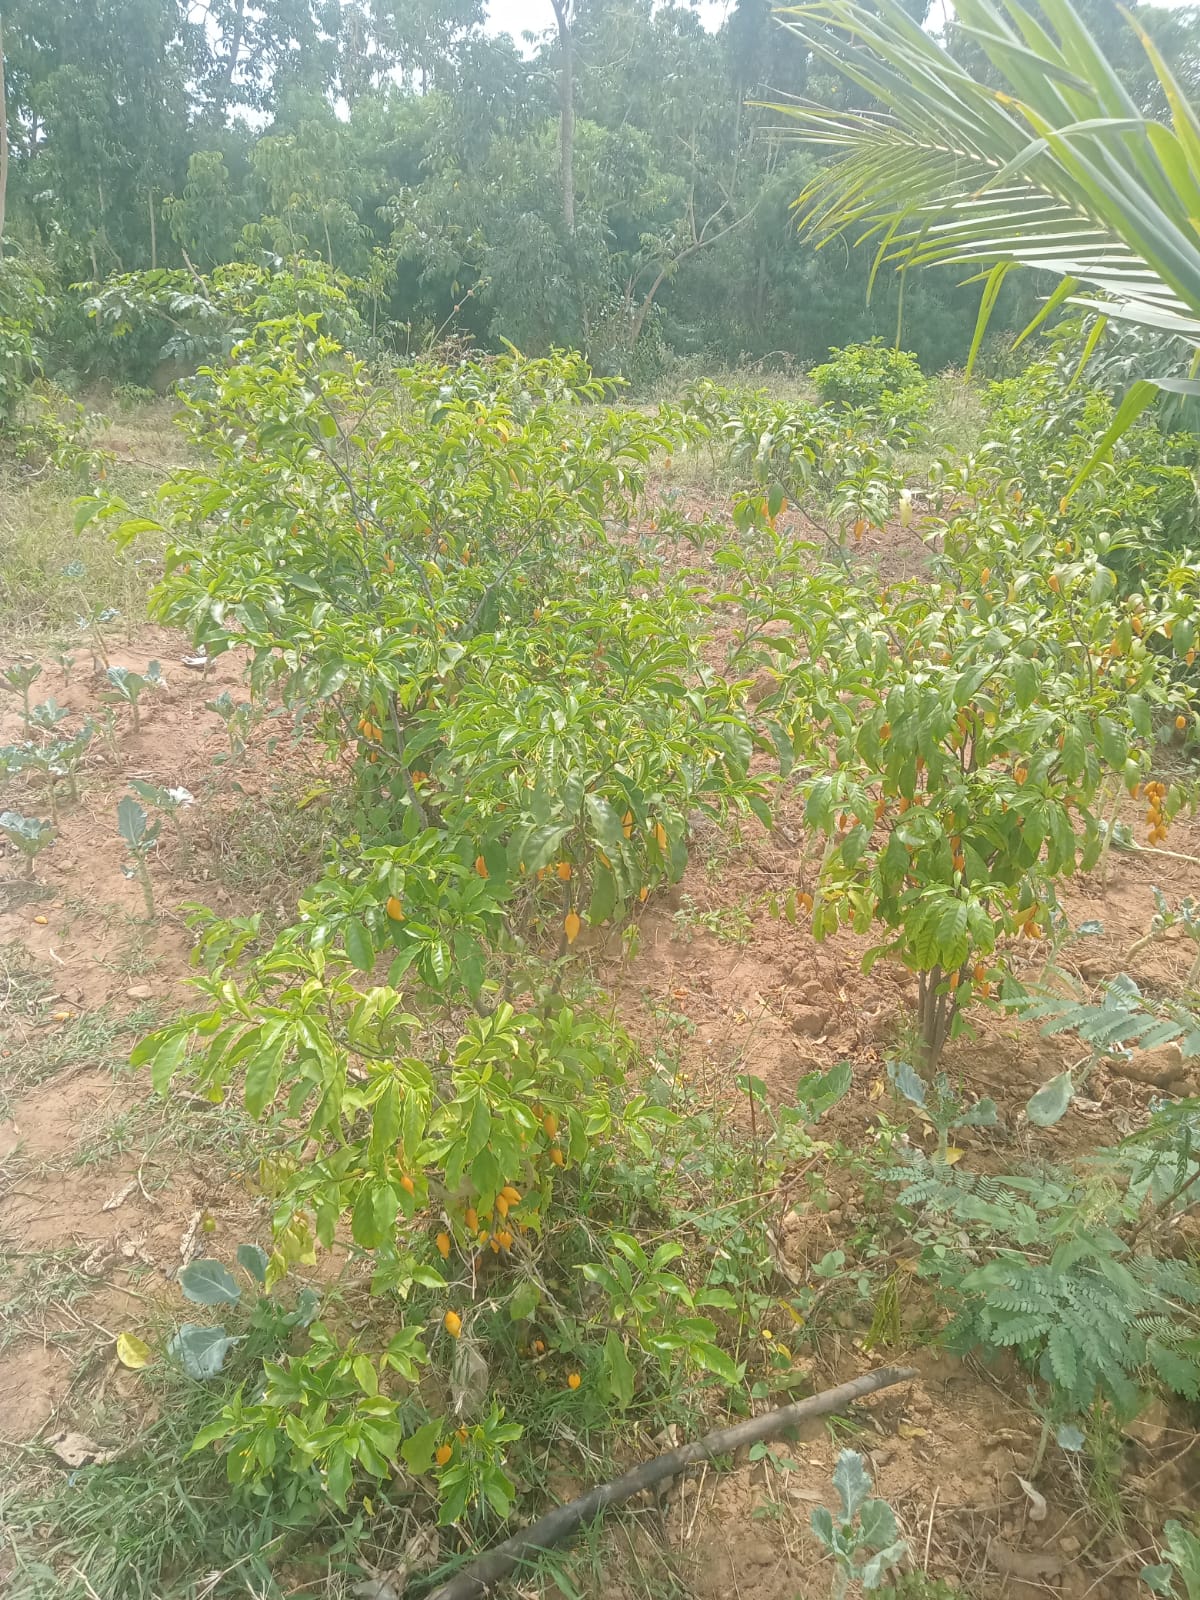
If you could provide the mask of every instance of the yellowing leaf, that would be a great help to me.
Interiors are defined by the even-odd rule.
[[[568,945],[573,945],[582,927],[581,917],[574,911],[570,911],[564,919],[564,929]]]
[[[949,1146],[945,1153],[945,1163],[952,1166],[959,1162],[962,1158],[965,1152],[962,1148]]]
[[[116,1339],[116,1351],[118,1359],[125,1367],[135,1370],[139,1370],[145,1367],[151,1359],[152,1353],[150,1346],[138,1337],[127,1332],[122,1332]]]
[[[296,803],[296,810],[301,812],[312,806],[315,802],[328,796],[331,791],[331,786],[327,783],[320,783],[307,791]],[[360,732],[364,726],[360,722]]]
[[[900,1438],[908,1440],[928,1437],[928,1430],[924,1428],[907,1423],[901,1422],[896,1429]]]

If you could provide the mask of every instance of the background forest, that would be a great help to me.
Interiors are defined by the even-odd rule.
[[[688,6],[621,0],[545,0],[544,30],[522,42],[488,32],[483,0],[209,0],[11,0],[2,11],[7,78],[8,171],[0,313],[5,352],[55,378],[149,383],[164,347],[194,364],[196,311],[190,271],[308,255],[337,276],[364,328],[409,352],[442,328],[494,349],[503,338],[534,355],[554,345],[581,348],[601,370],[648,378],[671,356],[721,362],[765,358],[821,359],[828,346],[895,332],[897,283],[885,273],[868,304],[869,255],[838,242],[819,252],[798,237],[789,210],[818,157],[781,133],[779,112],[755,103],[796,96],[850,105],[856,91],[771,20],[768,0],[737,0],[715,32]],[[904,341],[931,371],[964,358],[977,296],[946,271],[913,275],[904,304]],[[1196,81],[1200,12],[1136,7],[1186,86]],[[993,327],[1018,326],[1037,301],[1035,279],[1007,296]],[[1122,69],[1135,98],[1151,109],[1158,86],[1141,56]],[[1120,24],[1111,0],[1089,0],[1083,12],[1101,40]],[[183,275],[121,283],[122,275],[149,270]],[[99,282],[118,280],[101,307],[89,300]]]

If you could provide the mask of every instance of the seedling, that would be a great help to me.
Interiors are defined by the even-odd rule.
[[[163,689],[166,682],[158,662],[151,660],[144,674],[126,668],[109,666],[106,675],[110,688],[103,698],[114,703],[126,703],[131,707],[134,733],[140,732],[140,697],[148,688]]]
[[[90,606],[88,611],[77,619],[78,629],[88,637],[93,659],[93,671],[98,671],[101,663],[106,670],[109,666],[109,656],[103,629],[118,619],[121,613],[115,608]]]
[[[118,805],[118,831],[125,842],[132,858],[132,864],[121,869],[128,878],[136,877],[141,884],[148,918],[153,920],[155,913],[152,884],[149,871],[148,859],[150,851],[157,846],[161,825],[161,819],[150,822],[144,809],[132,796],[125,796]]]
[[[70,738],[56,741],[46,749],[49,775],[53,781],[66,780],[71,800],[78,800],[78,770],[95,731],[95,724],[89,719],[79,731]]]
[[[186,865],[190,858],[190,846],[180,820],[182,812],[195,803],[193,794],[184,787],[165,788],[143,780],[131,780],[131,787],[144,802],[169,818],[178,841],[181,865]]]
[[[29,818],[12,811],[0,812],[0,832],[14,844],[24,857],[26,864],[25,877],[32,882],[34,875],[34,863],[39,853],[52,842],[56,831],[51,820]]]
[[[31,728],[30,689],[43,672],[40,664],[35,663],[28,665],[15,664],[0,674],[0,680],[7,688],[21,696],[24,731],[28,738]]]
[[[1173,908],[1161,890],[1154,886],[1152,892],[1155,905],[1155,912],[1148,932],[1131,946],[1126,958],[1128,962],[1144,948],[1164,937],[1170,928],[1180,927],[1196,947],[1196,957],[1185,981],[1185,986],[1190,989],[1200,981],[1200,905],[1190,896],[1183,897]]]
[[[90,720],[73,738],[57,740],[43,747],[31,742],[0,751],[0,761],[4,770],[15,772],[30,770],[40,773],[46,781],[48,798],[51,806],[52,820],[57,821],[57,797],[55,787],[59,781],[66,779],[72,800],[78,798],[76,772],[95,729]]]
[[[34,748],[30,742],[0,747],[0,778],[19,777],[30,765],[30,751]]]
[[[61,671],[64,685],[69,683],[76,659],[65,643],[56,643],[52,648],[51,652],[52,658]]]
[[[842,1600],[855,1582],[868,1592],[881,1588],[888,1573],[908,1555],[907,1542],[900,1536],[896,1516],[887,1502],[871,1498],[872,1480],[861,1455],[853,1450],[842,1450],[832,1478],[841,1502],[841,1517],[837,1523],[829,1510],[821,1506],[811,1514],[812,1531],[836,1562],[832,1592],[834,1600]]]
[[[115,708],[111,705],[106,705],[102,707],[100,727],[106,745],[114,763],[119,765],[121,761],[120,745],[117,736],[117,724]]]
[[[888,1075],[893,1087],[916,1107],[923,1117],[935,1130],[937,1137],[936,1161],[943,1165],[951,1163],[949,1136],[952,1129],[966,1127],[995,1127],[997,1120],[996,1106],[990,1098],[983,1098],[969,1108],[957,1097],[944,1073],[939,1073],[933,1081],[932,1090],[907,1062],[888,1063]]]
[[[268,1255],[257,1245],[245,1243],[238,1246],[235,1259],[259,1291],[251,1316],[251,1331],[271,1327],[281,1331],[309,1326],[320,1302],[315,1290],[302,1288],[293,1311],[285,1313],[267,1292]],[[239,1337],[229,1335],[223,1325],[210,1326],[184,1323],[170,1341],[166,1352],[178,1361],[189,1377],[202,1382],[219,1374]],[[218,1261],[199,1258],[181,1270],[177,1280],[184,1297],[197,1305],[231,1307],[241,1303],[245,1294],[235,1277]]]
[[[60,706],[52,696],[45,701],[33,706],[29,714],[30,726],[44,732],[52,732],[69,714],[68,708]]]
[[[205,708],[216,714],[224,723],[230,748],[229,756],[219,755],[214,758],[214,765],[237,761],[245,751],[249,732],[254,716],[253,707],[247,702],[235,702],[227,690],[215,699],[205,702]]]
[[[1160,1564],[1143,1566],[1140,1574],[1141,1580],[1157,1595],[1170,1597],[1175,1600],[1182,1594],[1188,1600],[1200,1600],[1200,1538],[1177,1520],[1170,1520],[1164,1525],[1162,1554],[1166,1559]],[[1176,1585],[1177,1578],[1182,1587]]]

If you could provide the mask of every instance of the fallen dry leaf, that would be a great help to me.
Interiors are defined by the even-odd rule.
[[[79,1433],[65,1430],[47,1440],[47,1444],[54,1455],[64,1465],[73,1469],[88,1465],[99,1465],[116,1459],[119,1453],[116,1449],[106,1449],[88,1437]]]
[[[102,1212],[109,1212],[120,1207],[138,1185],[136,1176],[112,1194],[104,1203],[102,1207]]]
[[[1044,1521],[1048,1513],[1046,1498],[1026,1479],[1017,1474],[1017,1480],[1030,1502],[1029,1520],[1036,1523]]]
[[[133,1370],[140,1370],[148,1364],[152,1356],[151,1348],[146,1342],[135,1335],[123,1331],[116,1339],[116,1351],[118,1359],[122,1365]]]

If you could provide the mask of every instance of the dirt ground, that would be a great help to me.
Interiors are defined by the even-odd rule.
[[[0,859],[0,1436],[10,1446],[44,1439],[95,1414],[98,1400],[135,1405],[138,1378],[115,1361],[115,1335],[173,1296],[171,1280],[211,1224],[220,1239],[264,1236],[262,1205],[229,1161],[236,1142],[205,1104],[169,1114],[123,1063],[138,1034],[185,1002],[190,938],[179,907],[193,901],[284,916],[299,884],[278,877],[284,828],[320,856],[320,800],[309,823],[303,803],[337,775],[280,720],[262,724],[240,765],[213,767],[228,746],[221,720],[204,705],[224,690],[244,699],[240,660],[224,656],[205,679],[181,666],[182,638],[150,629],[111,660],[140,670],[159,659],[169,686],[146,699],[139,734],[122,714],[118,757],[96,740],[83,770],[83,802],[64,808],[58,841],[37,860],[38,887],[24,885],[13,853]],[[853,1322],[823,1338],[809,1362],[817,1387],[884,1362],[916,1366],[918,1378],[863,1405],[859,1440],[925,1571],[966,1585],[977,1597],[1135,1597],[1152,1530],[1195,1503],[1200,1455],[1185,1415],[1156,1406],[1122,1440],[1127,1504],[1124,1536],[1096,1522],[1077,1472],[1047,1464],[1037,1479],[1040,1503],[1024,1489],[1041,1430],[1020,1372],[950,1359],[917,1339],[922,1307],[915,1293],[901,1308],[911,1347],[868,1353]],[[667,1035],[693,1095],[747,1124],[739,1074],[761,1077],[774,1104],[789,1102],[802,1073],[849,1059],[855,1087],[821,1131],[854,1146],[868,1140],[878,1116],[887,1057],[902,1037],[915,992],[909,976],[885,967],[861,976],[861,944],[847,935],[817,946],[806,927],[768,915],[767,898],[805,879],[799,819],[784,812],[770,836],[753,823],[740,840],[699,829],[685,881],[646,907],[637,959],[621,962],[617,939],[594,938],[590,952],[631,1030],[653,1054]],[[826,1501],[839,1443],[817,1424],[795,1445],[772,1447],[787,1471],[766,1460],[685,1480],[663,1511],[611,1533],[614,1565],[593,1594],[639,1594],[637,1543],[650,1538],[695,1600],[784,1600],[827,1591],[806,1526],[812,1505]],[[1179,821],[1165,851],[1111,855],[1107,883],[1085,878],[1066,897],[1073,923],[1093,918],[1103,930],[1068,947],[1062,965],[1089,988],[1124,970],[1151,992],[1178,990],[1194,960],[1191,941],[1172,937],[1127,955],[1151,923],[1153,889],[1200,896],[1200,823]],[[965,1162],[1022,1148],[1017,1112],[1037,1086],[1072,1062],[1072,1043],[994,1013],[948,1051],[946,1070],[997,1100],[1002,1129],[966,1135]],[[169,829],[151,870],[160,916],[147,926],[139,883],[125,876],[115,808],[135,776],[192,792],[180,842]],[[1040,1148],[1069,1157],[1129,1131],[1160,1087],[1197,1092],[1183,1070],[1162,1087],[1103,1071]],[[809,1214],[781,1205],[780,1250],[796,1276],[870,1220],[850,1179],[840,1178],[829,1210]],[[38,687],[75,713],[98,712],[98,684],[82,663],[67,683],[49,661]],[[0,744],[20,737],[20,715],[10,702],[0,714]]]

